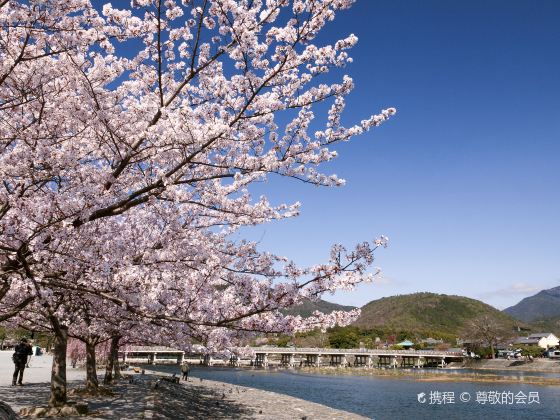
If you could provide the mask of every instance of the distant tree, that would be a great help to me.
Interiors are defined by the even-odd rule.
[[[407,340],[414,336],[410,331],[400,331],[397,335],[397,341],[401,342],[405,340]]]
[[[463,332],[463,337],[472,343],[481,347],[490,347],[491,357],[495,359],[496,348],[499,342],[505,341],[513,336],[512,330],[499,323],[494,319],[487,315],[482,315],[470,322]]]
[[[523,356],[540,357],[542,356],[544,351],[541,347],[533,345],[523,345],[518,347],[521,351],[521,355]]]
[[[360,332],[359,328],[350,326],[348,327],[336,327],[331,330],[329,336],[329,343],[331,347],[336,348],[355,348],[359,347],[360,337]]]
[[[375,341],[374,337],[369,336],[365,336],[360,343],[361,344],[363,344],[363,347],[369,349],[371,349],[375,347]]]
[[[276,340],[275,344],[279,347],[287,347],[290,342],[292,339],[289,335],[285,335],[283,334],[276,338]]]

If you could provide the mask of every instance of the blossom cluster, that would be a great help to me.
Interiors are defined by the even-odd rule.
[[[308,320],[282,314],[282,309],[339,289],[348,289],[373,277],[368,271],[376,247],[387,245],[385,237],[349,250],[335,245],[329,262],[302,269],[286,259],[257,249],[257,244],[232,239],[238,228],[298,216],[300,203],[273,204],[265,197],[255,198],[249,193],[252,185],[278,175],[317,185],[336,186],[345,182],[335,175],[321,172],[320,165],[337,157],[333,145],[380,125],[396,112],[391,107],[346,128],[342,123],[345,98],[355,86],[350,76],[342,75],[338,83],[328,82],[325,73],[344,71],[358,37],[351,34],[329,45],[314,45],[317,35],[341,10],[351,6],[352,0],[181,1],[135,0],[125,10],[109,4],[97,9],[87,0],[12,0],[0,3],[0,174],[4,183],[0,192],[0,320],[18,315],[16,323],[43,328],[66,324],[75,337],[105,337],[118,331],[133,340],[202,341],[217,349],[255,332],[287,332],[350,322],[357,314],[316,314]],[[331,103],[326,114],[318,117],[316,103]]]

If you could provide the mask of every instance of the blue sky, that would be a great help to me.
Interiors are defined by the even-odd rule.
[[[379,297],[423,291],[462,295],[480,299],[501,309],[543,289],[560,285],[560,167],[560,24],[560,0],[506,0],[469,1],[427,0],[358,0],[352,9],[342,12],[318,40],[319,44],[355,33],[361,41],[351,52],[354,62],[345,70],[354,78],[356,89],[349,97],[344,121],[349,125],[392,105],[398,109],[397,115],[382,127],[338,147],[340,157],[326,169],[348,180],[345,188],[318,188],[291,181],[273,180],[254,189],[256,193],[265,192],[273,203],[302,201],[302,216],[243,231],[243,235],[261,242],[261,248],[286,256],[305,266],[326,261],[331,243],[353,244],[385,234],[392,240],[389,248],[378,252],[376,264],[383,269],[384,277],[376,283],[359,286],[357,291],[326,296],[326,300],[359,306]],[[113,1],[116,8],[129,2]]]
[[[324,40],[355,33],[361,41],[351,54],[355,62],[347,68],[357,87],[348,100],[346,123],[354,122],[384,107],[395,106],[399,113],[382,127],[337,148],[341,156],[327,168],[348,181],[344,188],[324,189],[291,182],[271,181],[264,187],[273,202],[302,200],[303,206],[300,218],[257,227],[250,236],[261,241],[262,247],[289,257],[304,265],[325,261],[331,243],[353,244],[385,233],[392,240],[389,248],[378,253],[376,264],[383,269],[384,278],[377,283],[360,286],[358,291],[327,296],[326,300],[359,306],[379,297],[423,291],[470,296],[501,308],[517,303],[521,298],[560,284],[560,181],[560,24],[560,1],[379,1],[359,0],[351,10],[343,12],[324,35]]]

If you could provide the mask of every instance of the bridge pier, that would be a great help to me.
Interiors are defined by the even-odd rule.
[[[401,367],[415,367],[415,361],[416,357],[414,356],[402,356],[401,359]]]
[[[393,357],[388,355],[381,355],[378,357],[378,361],[377,363],[378,367],[391,367],[392,365],[392,361]]]
[[[205,356],[204,354],[203,365],[208,366],[212,366],[213,364],[212,356],[210,354],[206,354]]]
[[[353,365],[356,366],[365,366],[370,367],[372,363],[372,359],[371,356],[367,355],[355,355]]]
[[[268,367],[268,354],[266,353],[257,353],[256,352],[254,365],[257,367]]]
[[[346,367],[348,364],[346,357],[346,355],[342,354],[344,355],[330,355],[330,366],[342,366]]]
[[[316,354],[306,354],[305,366],[307,366],[320,367],[322,363],[322,355],[320,354],[314,355]]]
[[[281,364],[282,366],[293,367],[295,366],[295,354],[282,354],[281,357]]]

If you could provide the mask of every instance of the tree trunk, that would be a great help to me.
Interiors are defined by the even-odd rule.
[[[104,379],[104,384],[110,384],[113,379],[113,368],[116,372],[115,364],[118,363],[118,344],[121,336],[115,336],[111,338],[110,350],[109,355],[107,360],[106,371]]]
[[[119,346],[118,343],[118,339],[117,342],[115,350],[115,356],[113,360],[114,362],[114,379],[117,380],[122,379],[122,377],[118,355],[118,350]]]
[[[492,359],[495,359],[495,354],[494,345],[495,344],[491,343],[491,355]]]
[[[120,367],[120,363],[117,356],[117,358],[114,359],[114,379],[117,380],[122,379],[122,376]]]
[[[67,401],[66,363],[67,345],[67,327],[59,325],[58,328],[55,328],[55,333],[53,349],[53,358],[51,376],[51,386],[49,402],[49,407],[59,407],[65,405]]]
[[[87,341],[86,344],[86,389],[89,391],[93,391],[97,390],[99,385],[96,370],[96,357],[95,352],[96,344],[91,341]]]

